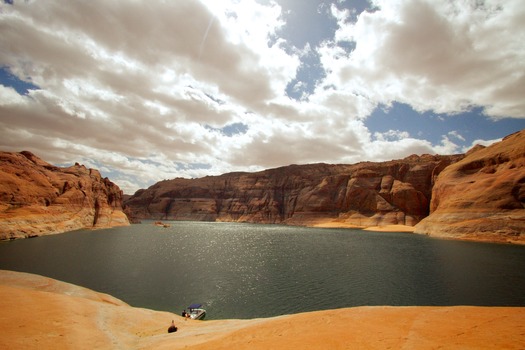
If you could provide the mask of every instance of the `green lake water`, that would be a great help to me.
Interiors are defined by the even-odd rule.
[[[150,221],[142,224],[104,230],[83,230],[62,234],[0,243],[0,268],[40,274],[110,294],[134,306],[179,313],[191,303],[203,303],[208,312],[207,319],[264,317],[318,310],[367,305],[434,305],[525,306],[525,246],[519,246],[442,240],[406,233],[384,233],[345,229],[323,229],[273,225],[262,225],[231,223],[171,222],[170,228],[156,227]]]

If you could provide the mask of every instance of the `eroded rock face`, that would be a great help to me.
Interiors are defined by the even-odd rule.
[[[351,165],[330,165],[326,164],[294,165],[252,173],[232,173],[195,179],[177,179],[162,181],[145,190],[140,190],[125,202],[125,212],[133,219],[222,221],[267,223],[284,223],[296,225],[310,225],[330,221],[359,226],[370,226],[392,224],[414,225],[428,215],[432,186],[435,178],[446,166],[461,159],[463,155],[449,156],[415,155],[401,160],[377,163],[367,162]]]
[[[106,178],[102,178],[98,171],[78,164],[67,168],[60,168],[52,165],[40,159],[30,152],[13,153],[9,152],[0,152],[0,239],[9,239],[30,237],[85,228],[99,228],[129,225],[127,217],[122,210],[122,192],[119,187]]]
[[[421,221],[415,228],[415,232],[435,236],[479,240],[525,243],[525,129],[517,133],[508,136],[501,141],[485,148],[478,146],[468,152],[464,159],[451,165],[441,172],[437,179],[433,190],[430,208],[430,216]]]

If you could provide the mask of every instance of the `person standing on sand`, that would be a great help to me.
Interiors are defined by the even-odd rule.
[[[185,319],[186,321],[189,317],[190,319],[190,314],[185,311],[187,310],[183,310],[182,315]]]

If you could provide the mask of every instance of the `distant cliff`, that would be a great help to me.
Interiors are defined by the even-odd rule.
[[[122,210],[122,192],[119,187],[106,178],[103,179],[98,171],[76,164],[72,167],[60,168],[45,162],[29,152],[14,153],[8,152],[0,152],[0,239],[9,239],[30,237],[85,228],[99,228],[129,225],[129,221]]]
[[[480,146],[469,151],[464,159],[448,167],[440,173],[433,188],[430,209],[430,215],[418,224],[415,228],[415,232],[443,237],[478,240],[525,243],[525,130],[505,137],[502,141],[485,148]]]
[[[462,159],[463,155],[442,156],[434,155],[413,156],[400,160],[374,163],[366,162],[350,165],[331,165],[327,164],[293,165],[252,173],[232,173],[195,179],[177,179],[162,181],[145,190],[140,190],[125,201],[125,211],[131,219],[226,221],[262,223],[282,223],[296,225],[311,225],[328,222],[337,222],[362,227],[391,224],[414,225],[429,215],[432,188],[439,173],[448,166]]]
[[[360,227],[391,225],[415,226],[414,232],[440,237],[507,242],[525,243],[525,130],[521,130],[488,147],[477,146],[464,155],[439,156],[435,155],[410,156],[404,159],[384,162],[366,162],[350,165],[333,165],[325,164],[293,165],[252,173],[232,173],[195,179],[177,179],[162,181],[127,198],[123,208],[131,219],[223,221],[304,225],[335,224]],[[123,195],[121,190],[107,178],[103,179],[98,171],[78,164],[67,168],[60,168],[45,162],[29,152],[13,153],[0,151],[0,239],[23,238],[84,228],[96,228],[128,225],[129,221],[122,209]]]

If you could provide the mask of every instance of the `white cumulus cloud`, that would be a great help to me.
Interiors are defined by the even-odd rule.
[[[366,126],[366,120],[380,103],[387,106],[396,101],[405,103],[420,111],[433,110],[437,113],[457,113],[478,105],[491,117],[523,117],[525,108],[525,51],[523,43],[525,7],[517,0],[441,2],[419,0],[373,1],[376,10],[359,14],[324,5],[320,13],[336,16],[338,27],[331,40],[326,40],[318,47],[295,48],[280,35],[285,29],[285,17],[278,2],[190,0],[166,1],[50,1],[15,1],[14,5],[0,4],[0,68],[37,87],[23,94],[8,86],[0,85],[0,148],[11,151],[30,150],[50,162],[58,164],[84,163],[102,169],[128,194],[162,179],[177,177],[196,177],[240,170],[251,171],[294,163],[350,163],[365,160],[386,160],[416,153],[454,153],[459,147],[449,139],[461,140],[461,134],[446,135],[437,146],[403,131],[374,134]],[[319,56],[321,66],[307,93],[303,81],[295,81],[299,69],[307,66],[304,61]],[[289,97],[286,91],[289,86],[303,92],[299,101]],[[355,50],[344,49],[343,41],[355,43]]]

